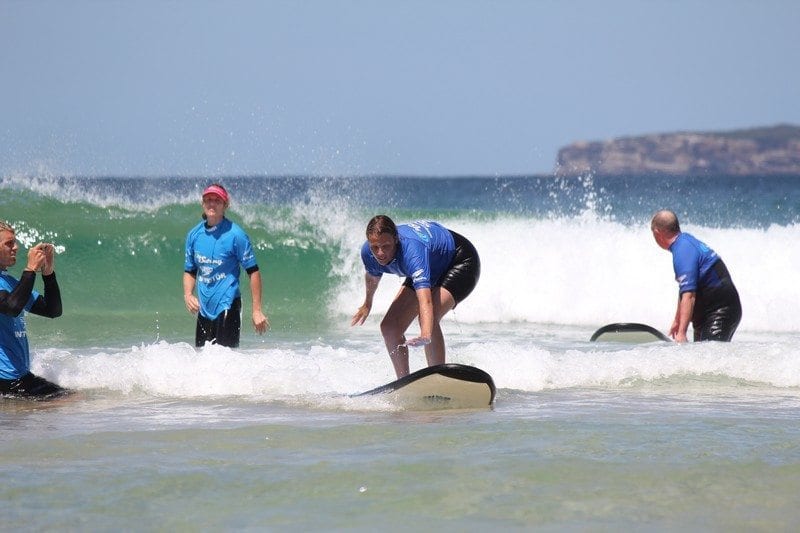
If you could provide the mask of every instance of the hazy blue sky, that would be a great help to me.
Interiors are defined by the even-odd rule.
[[[574,141],[680,130],[721,130],[782,123],[800,124],[800,2],[759,0],[594,1],[381,1],[176,1],[0,0],[0,174],[135,175],[347,174],[488,175],[551,173],[558,148]]]

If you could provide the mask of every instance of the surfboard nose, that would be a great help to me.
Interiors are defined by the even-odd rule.
[[[607,342],[641,343],[652,342],[659,340],[669,342],[673,341],[661,332],[654,328],[648,325],[639,323],[613,323],[603,326],[594,332],[590,339],[590,342],[600,341]]]
[[[496,388],[492,378],[487,372],[473,366],[450,363],[424,368],[390,383],[354,396],[369,396],[381,394],[391,395],[393,400],[409,408],[467,409],[488,407],[493,404],[496,394]]]

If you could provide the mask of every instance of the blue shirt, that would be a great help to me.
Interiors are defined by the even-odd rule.
[[[29,310],[39,296],[34,289],[23,311],[14,317],[0,313],[0,379],[11,380],[17,379],[28,373],[30,369],[30,359],[29,348],[24,317],[25,312]],[[0,290],[12,292],[20,282],[5,271],[1,271],[0,276]]]
[[[689,292],[696,292],[701,289],[719,286],[721,282],[712,268],[715,263],[719,260],[719,256],[705,244],[688,233],[680,233],[674,242],[670,245],[669,249],[673,256],[673,266],[680,293]]]
[[[362,261],[367,272],[373,276],[380,277],[384,273],[392,273],[412,279],[414,289],[429,288],[436,286],[440,278],[447,270],[455,255],[455,245],[453,237],[449,230],[436,222],[428,221],[418,221],[407,224],[397,225],[398,237],[399,241],[394,259],[387,265],[381,265],[374,257],[371,252],[368,241],[362,245],[361,253]]]
[[[221,312],[231,308],[233,301],[240,296],[239,282],[240,266],[247,270],[258,266],[249,238],[239,226],[225,218],[217,226],[209,227],[203,221],[189,231],[186,242],[184,271],[196,274],[196,283],[201,316],[214,320]]]

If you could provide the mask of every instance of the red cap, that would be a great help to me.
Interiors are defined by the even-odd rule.
[[[207,195],[212,194],[217,196],[223,200],[223,202],[228,203],[229,199],[227,192],[221,187],[217,185],[211,185],[204,190],[202,196],[204,197]]]

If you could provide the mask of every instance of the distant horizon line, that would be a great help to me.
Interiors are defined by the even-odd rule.
[[[652,172],[642,173],[608,174],[589,172],[580,175],[560,176],[554,173],[472,174],[372,174],[344,174],[332,175],[291,173],[285,174],[256,174],[184,175],[180,174],[148,175],[101,174],[93,175],[67,174],[44,176],[38,176],[31,174],[9,174],[0,176],[0,183],[5,180],[22,179],[61,180],[77,179],[98,180],[108,179],[133,180],[187,180],[210,181],[272,179],[443,179],[539,179],[592,178],[647,178],[726,177],[747,178],[800,177],[795,173],[771,174],[734,174],[719,172],[705,172],[701,174]]]

